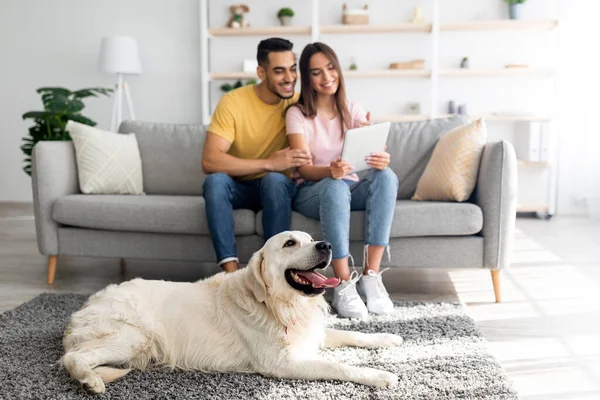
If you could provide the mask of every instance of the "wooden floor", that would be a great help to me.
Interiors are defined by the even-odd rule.
[[[403,299],[463,302],[487,339],[492,353],[500,360],[519,391],[522,399],[531,400],[577,399],[600,399],[600,222],[579,218],[556,218],[550,221],[520,218],[517,223],[517,236],[512,268],[503,274],[503,304],[495,304],[490,274],[488,270],[432,270],[428,269],[390,270],[384,274],[384,282],[395,299]],[[58,263],[55,286],[46,285],[46,259],[37,252],[34,223],[30,204],[0,204],[0,312],[10,309],[44,292],[94,292],[109,284],[139,276],[150,279],[195,280],[218,270],[214,266],[189,263],[171,263],[128,260],[125,277],[121,276],[118,259],[61,258]]]

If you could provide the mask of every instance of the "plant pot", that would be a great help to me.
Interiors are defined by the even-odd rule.
[[[292,21],[292,17],[288,16],[283,16],[279,17],[279,18],[281,26],[287,26],[291,25]]]
[[[515,20],[521,19],[522,7],[524,6],[521,4],[512,4],[510,5],[509,6],[509,15],[510,19]]]

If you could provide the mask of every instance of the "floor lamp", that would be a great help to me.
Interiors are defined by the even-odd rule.
[[[122,120],[123,112],[123,97],[125,97],[131,120],[135,120],[135,116],[130,94],[129,87],[124,79],[124,74],[141,74],[141,64],[136,40],[130,37],[120,36],[111,36],[102,39],[99,61],[99,67],[100,71],[117,75],[117,81],[113,98],[114,99],[111,123],[111,131],[116,132]]]

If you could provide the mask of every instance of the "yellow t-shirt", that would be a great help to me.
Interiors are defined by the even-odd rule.
[[[247,85],[224,94],[221,98],[212,117],[208,130],[231,143],[231,147],[228,154],[241,159],[269,159],[274,153],[288,146],[285,127],[285,110],[291,104],[297,102],[300,93],[295,94],[291,99],[283,100],[273,106],[263,102],[256,93],[254,85]],[[244,180],[259,178],[267,174],[263,172],[239,177]]]

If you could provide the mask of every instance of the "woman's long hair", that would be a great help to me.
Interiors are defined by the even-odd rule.
[[[312,85],[310,69],[310,61],[313,55],[319,53],[323,53],[333,65],[338,74],[338,88],[335,94],[335,98],[336,110],[340,115],[342,122],[342,128],[341,137],[343,138],[345,130],[351,127],[350,115],[347,106],[345,84],[338,57],[331,47],[321,42],[316,42],[307,45],[303,50],[300,59],[299,64],[301,83],[301,90],[299,99],[295,106],[299,107],[305,117],[312,119],[316,117],[317,113],[317,94]]]

